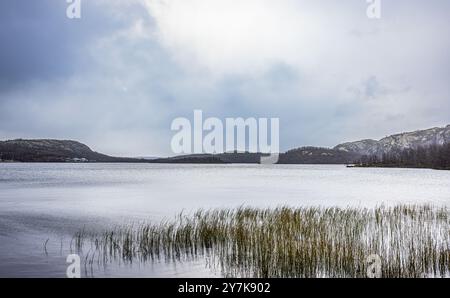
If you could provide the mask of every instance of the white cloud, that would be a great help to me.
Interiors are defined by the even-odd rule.
[[[272,63],[283,63],[305,65],[313,63],[304,59],[313,56],[318,47],[318,43],[323,43],[321,30],[327,30],[331,28],[324,28],[323,20],[317,17],[317,7],[313,8],[304,1],[243,0],[239,1],[221,0],[146,0],[149,12],[154,18],[158,27],[161,41],[182,63],[186,63],[188,67],[194,67],[205,68],[213,74],[250,74],[260,71],[266,71]]]
[[[369,20],[366,15],[367,3],[362,0],[340,1],[318,0],[283,1],[257,0],[147,0],[146,5],[157,26],[159,41],[191,75],[203,76],[207,80],[218,80],[232,76],[244,78],[242,85],[247,95],[244,99],[256,106],[269,97],[268,106],[282,105],[287,109],[295,107],[307,108],[306,103],[334,106],[354,104],[362,106],[360,114],[352,116],[353,120],[348,122],[351,128],[357,120],[369,131],[375,124],[383,126],[378,120],[386,118],[396,121],[393,129],[414,128],[410,123],[420,121],[423,125],[436,122],[434,115],[419,112],[429,99],[447,105],[449,91],[446,85],[447,77],[440,77],[444,63],[448,66],[448,50],[450,43],[448,32],[450,21],[441,13],[443,2],[424,3],[412,1],[383,2],[382,20]],[[256,82],[279,65],[285,65],[298,75],[297,79],[290,82],[286,92],[274,94],[259,92],[268,88],[267,81]],[[375,78],[384,91],[375,93],[370,103],[350,90],[360,87],[371,78]],[[400,113],[407,114],[406,118],[390,116]],[[419,118],[414,121],[405,121],[413,118]],[[251,83],[245,82],[250,78]]]

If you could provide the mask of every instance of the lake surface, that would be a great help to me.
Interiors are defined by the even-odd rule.
[[[450,206],[450,171],[440,171],[421,169],[348,168],[338,165],[184,165],[158,164],[40,164],[0,163],[0,277],[66,277],[66,258],[70,251],[70,242],[74,233],[82,229],[99,231],[119,225],[171,219],[181,211],[188,213],[199,209],[240,207],[315,206],[363,207],[388,206],[400,204],[432,204],[438,206]],[[111,264],[83,270],[82,276],[109,277],[123,276],[162,277],[220,277],[220,273],[208,267],[207,262],[200,261],[184,264],[172,264],[157,262],[149,264]]]

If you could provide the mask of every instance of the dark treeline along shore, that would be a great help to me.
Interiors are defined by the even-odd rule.
[[[245,208],[213,210],[201,210],[191,215],[181,214],[173,220],[138,225],[121,226],[100,232],[80,231],[73,237],[71,249],[78,253],[89,252],[85,258],[86,266],[106,266],[112,262],[143,265],[154,262],[189,262],[203,258],[213,271],[218,270],[226,277],[367,277],[368,258],[376,254],[381,262],[381,276],[386,278],[407,277],[450,277],[450,211],[444,207],[402,205],[395,207],[381,207],[373,209],[353,208],[317,208],[313,207],[264,209]]]
[[[385,153],[380,157],[376,155],[368,156],[364,156],[359,160],[357,161],[355,166],[362,167],[393,167],[416,168],[428,168],[444,170],[450,170],[450,143],[441,146],[437,145],[431,145],[427,147],[420,147],[413,149],[406,149]]]

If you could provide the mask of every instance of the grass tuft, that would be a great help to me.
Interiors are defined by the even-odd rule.
[[[160,261],[176,262],[207,258],[227,277],[366,277],[368,265],[366,261],[369,255],[376,254],[382,259],[382,277],[391,278],[402,277],[441,277],[448,276],[450,271],[450,212],[446,207],[437,208],[432,206],[402,205],[390,208],[380,207],[374,209],[356,208],[329,208],[311,207],[297,208],[281,207],[273,209],[238,208],[234,209],[200,210],[191,215],[180,214],[172,221],[165,221],[155,224],[142,224],[138,226],[125,226],[101,233],[88,233],[84,229],[74,236],[75,249],[81,251],[88,243],[97,253],[98,263],[105,263],[117,260],[129,263],[135,262]]]

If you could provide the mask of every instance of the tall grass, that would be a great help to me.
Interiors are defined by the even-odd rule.
[[[117,260],[128,262],[166,261],[175,262],[206,258],[227,277],[366,277],[368,255],[377,254],[382,260],[381,272],[383,277],[439,277],[448,276],[450,271],[450,213],[448,209],[429,206],[404,206],[391,207],[379,207],[374,209],[354,208],[294,208],[282,207],[274,209],[259,209],[247,208],[212,210],[200,210],[191,215],[180,214],[174,220],[151,224],[119,227],[102,233],[89,233],[84,230],[76,234],[74,238],[75,249],[79,251],[88,245],[96,251],[97,262],[105,263]]]

